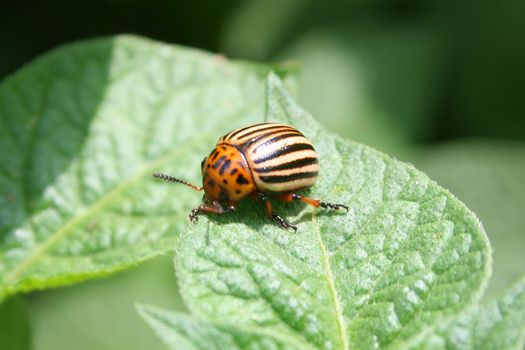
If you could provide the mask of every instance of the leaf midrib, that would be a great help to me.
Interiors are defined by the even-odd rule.
[[[341,304],[339,301],[337,290],[334,281],[334,277],[330,261],[330,257],[328,255],[326,247],[322,238],[320,229],[319,224],[316,217],[314,212],[312,222],[315,229],[316,235],[320,248],[324,266],[326,278],[328,283],[329,290],[332,298],[332,302],[335,314],[340,337],[343,350],[349,349],[348,338],[345,325]]]
[[[17,281],[22,274],[50,248],[62,238],[73,228],[79,223],[97,213],[115,198],[119,196],[135,183],[142,178],[148,173],[194,145],[202,140],[212,136],[210,132],[206,133],[200,134],[187,142],[155,160],[148,163],[133,176],[122,182],[97,200],[85,210],[72,217],[60,228],[53,233],[31,254],[19,264],[17,268],[13,270],[4,277],[4,287]]]

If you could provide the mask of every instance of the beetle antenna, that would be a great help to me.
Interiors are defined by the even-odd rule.
[[[197,186],[190,183],[184,180],[173,177],[166,174],[159,173],[155,173],[154,172],[153,177],[161,179],[170,182],[174,182],[183,184],[193,189],[198,191],[202,191],[204,187]]]

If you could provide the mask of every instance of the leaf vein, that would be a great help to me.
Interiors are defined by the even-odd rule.
[[[313,224],[315,228],[316,233],[324,264],[326,277],[328,284],[329,289],[332,299],[333,306],[336,317],[336,320],[339,332],[339,335],[341,339],[342,349],[345,350],[349,349],[348,338],[347,331],[342,308],[341,303],[338,297],[338,293],[335,284],[335,280],[327,250],[323,240],[318,222],[315,216],[313,218]]]

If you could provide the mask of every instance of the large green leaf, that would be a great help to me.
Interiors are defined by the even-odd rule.
[[[122,269],[172,249],[180,231],[187,225],[185,214],[200,201],[198,195],[181,186],[164,186],[152,181],[151,173],[160,170],[199,182],[200,162],[222,132],[262,117],[264,82],[269,67],[230,62],[222,57],[194,50],[161,44],[134,37],[124,36],[71,45],[57,50],[32,63],[0,84],[0,297],[17,292],[65,284]]]
[[[321,170],[319,182],[311,192],[311,196],[350,205],[350,213],[331,213],[298,206],[278,206],[278,210],[299,227],[296,234],[280,229],[261,214],[254,204],[247,204],[230,216],[206,218],[183,234],[175,258],[182,297],[190,311],[202,322],[246,328],[252,333],[265,334],[285,342],[284,347],[338,349],[400,346],[437,322],[462,310],[478,300],[489,276],[490,266],[490,250],[487,238],[478,220],[461,202],[413,167],[398,161],[365,146],[343,140],[321,129],[316,122],[291,99],[275,76],[270,76],[267,93],[267,119],[287,122],[297,126],[312,140],[319,154]]]
[[[421,334],[409,348],[426,349],[523,349],[523,343],[525,339],[525,279],[524,277],[502,295],[479,307],[470,308],[459,314]]]
[[[398,344],[399,348],[426,349],[521,349],[525,336],[525,279],[522,279],[498,299],[492,300],[481,307],[476,305],[423,331],[409,343]],[[312,348],[301,344],[297,344],[293,338],[281,338],[279,333],[264,332],[262,328],[252,328],[240,325],[209,322],[196,319],[183,314],[171,312],[155,307],[139,305],[138,308],[141,315],[162,340],[172,349],[254,349],[301,349]]]

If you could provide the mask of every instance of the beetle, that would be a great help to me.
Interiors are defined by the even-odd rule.
[[[347,205],[324,202],[295,193],[314,185],[318,177],[319,167],[317,154],[311,142],[298,130],[290,125],[273,122],[266,122],[236,129],[220,137],[215,147],[209,155],[202,160],[201,167],[203,186],[194,185],[184,180],[160,173],[153,174],[154,177],[167,181],[180,183],[198,191],[204,191],[203,203],[191,211],[188,218],[191,223],[198,223],[198,214],[205,213],[224,214],[236,210],[236,203],[245,197],[249,196],[264,203],[267,215],[283,228],[298,229],[273,211],[270,198],[285,202],[301,201],[311,206],[337,210],[342,209],[349,210]]]

